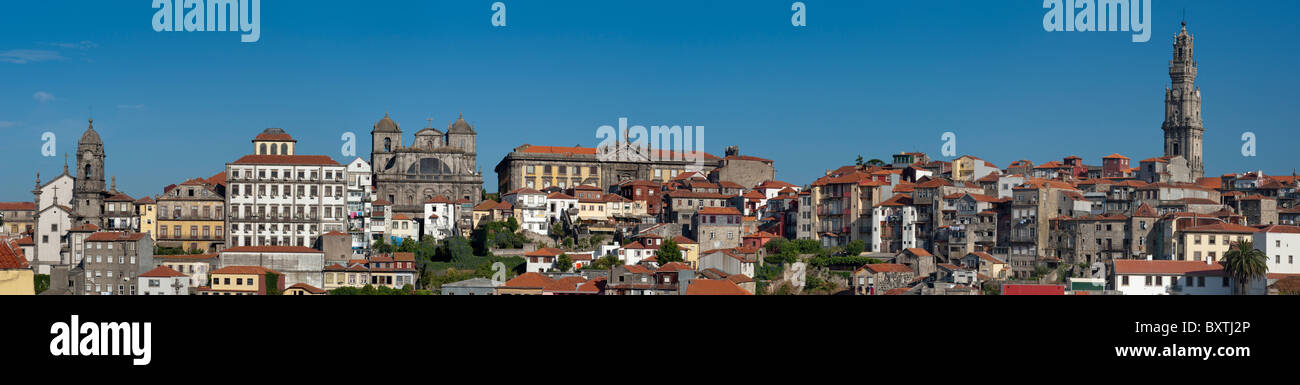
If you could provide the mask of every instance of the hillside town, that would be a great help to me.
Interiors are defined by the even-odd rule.
[[[1193,41],[1185,26],[1175,39],[1165,95],[1163,142],[1146,154],[1062,155],[1059,159],[1019,160],[1000,166],[975,155],[937,157],[918,151],[843,155],[845,163],[827,164],[825,173],[805,180],[778,180],[773,157],[799,154],[749,155],[730,145],[720,155],[702,152],[678,154],[625,142],[610,146],[570,147],[521,143],[496,163],[497,193],[487,193],[477,157],[478,129],[461,116],[441,130],[431,123],[410,135],[386,113],[372,125],[369,157],[345,160],[298,152],[298,139],[280,127],[248,132],[252,145],[224,164],[193,164],[193,175],[152,191],[121,192],[105,161],[110,150],[125,151],[127,143],[104,143],[90,119],[72,158],[56,173],[36,172],[30,195],[0,201],[0,294],[85,295],[1087,295],[1263,295],[1300,293],[1300,197],[1298,176],[1251,170],[1207,176],[1202,151],[1203,126]]]

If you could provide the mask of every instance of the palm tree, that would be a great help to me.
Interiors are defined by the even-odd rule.
[[[1246,294],[1246,284],[1264,276],[1267,272],[1267,255],[1261,251],[1254,249],[1251,241],[1243,241],[1236,244],[1236,246],[1224,254],[1223,264],[1227,277],[1233,278],[1236,282],[1237,294]]]

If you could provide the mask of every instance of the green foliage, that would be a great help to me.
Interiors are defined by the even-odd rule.
[[[767,264],[756,267],[754,279],[765,281],[775,280],[780,278],[783,270],[782,266],[774,264]]]
[[[561,254],[557,259],[555,266],[556,269],[562,272],[566,272],[570,271],[573,267],[573,259],[566,254]]]
[[[350,287],[340,287],[329,291],[329,295],[412,295],[417,292],[409,283],[401,288],[391,288],[384,286],[377,287],[369,284],[360,288]]]
[[[852,267],[859,267],[864,265],[881,263],[882,261],[874,258],[859,256],[839,256],[835,257],[827,256],[819,256],[813,258],[809,261],[810,265],[818,267],[833,267],[838,266],[843,267],[847,266]]]
[[[374,252],[381,253],[391,253],[394,251],[394,247],[386,243],[383,237],[379,238],[372,244],[371,248]]]
[[[1236,284],[1237,294],[1246,294],[1246,285],[1250,282],[1266,275],[1268,270],[1266,254],[1259,250],[1253,249],[1253,241],[1243,241],[1238,243],[1234,247],[1224,254],[1223,266],[1227,275],[1233,278]]]
[[[506,222],[507,228],[512,232],[517,232],[520,228],[519,222],[513,217],[509,217]]]
[[[282,293],[278,286],[279,278],[280,275],[273,272],[267,271],[264,276],[264,286],[266,289],[265,295],[281,295]]]
[[[182,255],[191,254],[191,252],[186,250],[181,247],[162,247],[155,244],[154,249],[154,255]]]
[[[656,253],[656,259],[660,266],[664,265],[671,262],[682,262],[684,261],[682,253],[678,245],[675,241],[670,239],[664,242]]]
[[[855,256],[859,255],[866,250],[866,245],[865,241],[859,240],[855,240],[850,242],[845,246],[844,250],[847,255],[851,256]]]
[[[46,274],[35,274],[34,277],[34,290],[35,294],[39,294],[49,289],[50,283],[50,275]]]
[[[511,224],[514,218],[510,218],[511,221],[502,222],[500,221],[483,223],[471,233],[471,244],[474,255],[487,255],[491,248],[513,249],[522,248],[528,240],[522,235],[517,233],[518,226],[517,221],[513,226],[513,231]]]
[[[623,261],[618,259],[615,255],[607,255],[593,261],[592,267],[596,269],[606,270],[611,269],[615,266],[623,265]]]

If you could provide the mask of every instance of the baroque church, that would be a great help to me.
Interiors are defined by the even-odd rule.
[[[443,196],[455,201],[467,200],[472,204],[476,204],[482,200],[482,175],[476,165],[476,130],[461,116],[443,132],[433,127],[429,118],[430,125],[416,132],[411,145],[404,145],[402,131],[399,125],[386,114],[373,126],[371,162],[376,199],[389,200],[395,213],[416,214],[411,218],[423,218],[424,202],[432,197]]]

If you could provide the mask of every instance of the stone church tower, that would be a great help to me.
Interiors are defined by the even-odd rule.
[[[102,220],[104,207],[104,200],[107,195],[104,174],[106,156],[101,138],[93,127],[93,119],[89,119],[89,126],[79,141],[76,156],[76,177],[74,182],[73,205],[74,226],[90,223],[103,228]]]
[[[1204,170],[1202,156],[1202,142],[1204,130],[1201,115],[1201,92],[1194,84],[1197,76],[1197,64],[1193,57],[1193,37],[1186,32],[1186,23],[1182,22],[1182,31],[1175,36],[1173,59],[1169,63],[1169,73],[1171,80],[1171,86],[1166,88],[1165,103],[1165,118],[1162,128],[1164,132],[1164,155],[1172,160],[1179,156],[1186,162],[1191,182],[1204,176]]]

